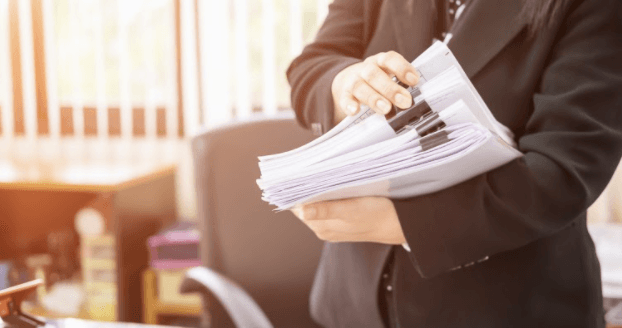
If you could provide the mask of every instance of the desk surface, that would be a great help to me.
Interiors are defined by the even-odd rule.
[[[89,139],[41,139],[29,140],[22,138],[0,140],[0,190],[60,190],[90,192],[104,192],[120,190],[145,181],[174,173],[180,146],[180,140],[151,140]]]

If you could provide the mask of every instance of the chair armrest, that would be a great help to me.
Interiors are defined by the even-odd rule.
[[[258,305],[246,291],[236,283],[230,279],[206,267],[196,267],[186,271],[186,276],[180,287],[180,292],[185,293],[198,292],[205,293],[210,292],[220,302],[229,315],[236,326],[241,328],[246,327],[269,328],[273,328],[272,324]]]

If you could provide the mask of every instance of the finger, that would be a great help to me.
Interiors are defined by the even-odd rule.
[[[297,205],[291,210],[300,220],[304,221],[317,220],[321,220],[322,218],[318,216],[316,207],[318,203],[314,204]]]
[[[316,235],[321,240],[333,242],[339,242],[358,241],[363,240],[364,236],[352,230],[352,225],[346,222],[339,220],[324,220],[320,221],[303,221]]]
[[[412,98],[408,91],[393,81],[387,73],[381,69],[376,63],[368,62],[362,69],[361,76],[367,83],[384,97],[400,108],[407,108],[411,106],[412,102]]]
[[[321,204],[322,208],[320,208],[318,212],[325,215],[331,219],[337,220],[341,220],[345,222],[355,219],[354,217],[362,208],[366,204],[362,203],[367,197],[359,197],[355,198],[351,198],[327,201],[317,204]]]
[[[352,80],[355,81],[350,83],[346,89],[346,93],[348,93],[361,103],[367,105],[375,111],[381,114],[386,115],[391,109],[391,102],[376,91],[375,89],[368,85],[366,81],[359,76],[353,76]]]
[[[397,53],[393,51],[388,51],[390,52],[382,53],[375,57],[377,65],[382,69],[397,77],[400,81],[408,85],[412,86],[417,84],[419,80],[418,73],[414,66],[407,61],[404,57]]]
[[[340,104],[341,109],[346,115],[351,116],[357,114],[359,110],[359,103],[351,94],[347,92],[343,92],[341,97]]]
[[[297,207],[300,214],[299,219],[300,217],[303,221],[326,220],[333,219],[330,217],[331,213],[330,206],[327,205],[328,202],[318,202],[316,203],[307,204]]]
[[[303,213],[304,220],[310,221],[313,220],[342,220],[347,221],[350,216],[366,204],[360,202],[366,201],[367,197],[363,197],[361,198],[353,198],[318,202],[304,205],[305,206],[300,207]]]

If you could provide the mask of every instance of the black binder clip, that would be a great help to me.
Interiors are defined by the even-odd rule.
[[[391,112],[387,115],[387,119],[391,127],[397,132],[401,130],[408,125],[417,123],[423,119],[428,115],[432,113],[432,110],[423,98],[418,87],[411,87],[405,84],[393,77],[393,81],[407,90],[410,94],[412,98],[412,103],[411,107],[402,110],[394,105]]]
[[[431,133],[420,139],[420,146],[422,147],[422,151],[426,151],[436,147],[444,144],[450,141],[449,134],[444,130],[438,130]]]
[[[43,282],[40,278],[29,282],[8,288],[0,291],[0,316],[5,325],[0,324],[0,327],[13,328],[29,328],[42,327],[46,325],[46,323],[27,314],[21,312],[21,302],[39,286],[43,284]]]
[[[405,127],[409,125],[415,125],[419,123],[428,117],[433,113],[426,101],[422,100],[419,103],[415,104],[409,108],[404,110],[399,111],[399,112],[388,120],[389,125],[397,132],[400,131]]]

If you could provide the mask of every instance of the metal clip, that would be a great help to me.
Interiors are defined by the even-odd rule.
[[[448,133],[444,130],[439,130],[424,137],[420,139],[420,144],[423,152],[441,145],[449,141]]]
[[[430,113],[432,114],[424,115],[418,124],[417,123],[414,127],[417,131],[420,136],[424,136],[442,129],[447,126],[440,118],[439,113]]]
[[[407,109],[399,112],[393,117],[388,120],[389,123],[394,130],[395,131],[400,131],[404,127],[409,124],[418,122],[422,117],[432,111],[427,102],[423,101],[418,103]]]

